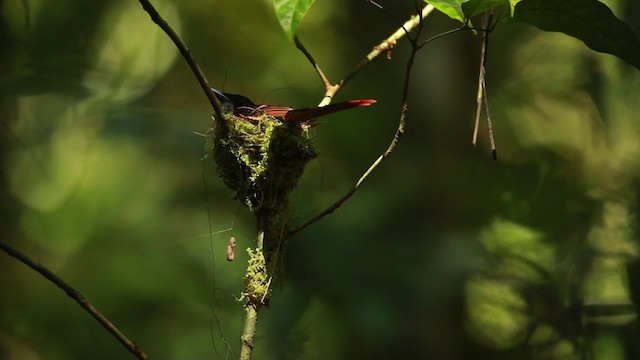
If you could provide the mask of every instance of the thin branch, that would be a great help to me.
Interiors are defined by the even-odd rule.
[[[477,139],[479,128],[479,124],[482,106],[483,94],[483,75],[485,67],[485,62],[486,42],[484,39],[488,36],[488,32],[483,32],[483,40],[481,50],[480,67],[478,80],[478,84],[476,102],[476,111],[472,141],[472,143],[475,147],[477,144]]]
[[[343,77],[334,90],[333,94],[337,93],[340,89],[346,85],[351,79],[382,54],[391,50],[399,40],[420,25],[421,21],[429,15],[435,8],[431,5],[427,5],[421,11],[420,15],[414,15],[399,28],[390,36],[376,45],[370,53],[350,72]]]
[[[381,163],[385,159],[393,152],[400,139],[404,134],[406,123],[406,114],[408,107],[407,101],[409,92],[409,88],[412,70],[416,54],[419,49],[417,42],[417,37],[414,39],[408,37],[412,47],[411,53],[406,65],[401,112],[397,129],[386,151],[377,158],[374,162],[359,179],[349,192],[344,195],[332,205],[320,213],[299,226],[289,230],[288,237],[290,237],[335,211],[354,194],[368,177]]]
[[[492,21],[493,15],[491,14],[486,21],[487,30],[483,33],[483,41],[481,51],[481,56],[478,86],[476,116],[474,126],[474,132],[472,142],[474,146],[476,145],[481,109],[484,106],[486,112],[487,122],[487,126],[489,141],[492,153],[492,158],[497,161],[497,153],[493,131],[493,128],[488,101],[488,97],[486,85],[486,65],[487,61],[489,34],[493,29]]]
[[[213,92],[209,83],[204,74],[193,57],[189,49],[179,36],[171,27],[166,20],[164,20],[150,2],[149,0],[139,0],[143,8],[150,16],[153,22],[157,24],[170,38],[174,43],[190,67],[213,108],[217,119],[224,119],[222,115],[222,106]],[[220,123],[224,123],[222,120]]]
[[[494,136],[493,132],[493,128],[488,101],[488,96],[486,86],[486,79],[485,81],[486,72],[483,68],[482,79],[482,88],[483,92],[484,106],[486,111],[487,123],[488,136],[493,158],[495,160],[497,160],[497,153]]]
[[[482,79],[482,84],[484,96],[483,95],[486,112],[487,120],[488,135],[493,159],[497,161],[497,154],[490,111],[488,100],[488,94],[486,86],[486,67],[488,54],[489,44],[489,34],[491,31],[493,26],[492,23],[493,14],[491,14],[487,22],[487,28],[490,30],[485,33],[484,42],[484,57]]]
[[[395,23],[401,28],[403,28],[403,24],[393,13],[388,11],[381,5],[375,1],[371,0],[366,1],[376,7],[387,15],[394,20]],[[416,7],[416,13],[420,11],[419,7]]]
[[[463,26],[458,28],[452,29],[436,35],[426,40],[419,45],[418,46],[419,49],[431,42],[442,37],[447,36],[460,31],[467,30],[471,30],[473,29],[465,26]]]
[[[469,27],[467,20],[461,27],[433,36],[418,45],[418,36],[412,39],[409,33],[415,29],[421,30],[423,20],[435,9],[432,5],[426,5],[418,15],[414,15],[390,36],[378,45],[349,73],[337,85],[327,86],[328,79],[321,75],[327,91],[320,106],[328,105],[334,96],[344,85],[381,54],[392,49],[402,36],[407,36],[412,46],[412,51],[408,61],[405,76],[405,85],[403,93],[403,104],[399,124],[395,134],[386,151],[378,157],[350,190],[332,205],[317,215],[300,225],[289,230],[288,238],[335,211],[355,193],[367,177],[379,166],[382,161],[392,153],[400,138],[404,133],[406,121],[407,99],[410,76],[416,53],[427,44],[439,38],[464,30],[474,30],[483,31],[486,40],[487,34],[493,30],[490,19],[487,29],[480,29]],[[491,124],[489,121],[489,132],[495,159],[495,151]],[[315,68],[319,69],[312,57],[305,53]],[[369,2],[384,10],[381,6],[373,1]]]
[[[417,51],[422,47],[418,45],[419,34],[414,38],[408,36],[409,32],[417,28],[419,32],[422,28],[422,20],[434,10],[433,6],[429,5],[422,9],[420,15],[414,15],[395,32],[374,49],[360,64],[337,85],[332,88],[334,94],[327,94],[324,101],[328,100],[327,104],[331,101],[331,97],[354,76],[383,52],[391,49],[399,39],[406,35],[411,45],[412,50],[409,59],[407,60],[403,92],[402,107],[398,127],[387,149],[372,164],[359,179],[353,187],[333,204],[317,215],[297,227],[290,229],[287,237],[290,237],[335,211],[354,194],[365,180],[381,163],[385,159],[393,152],[399,140],[404,134],[406,122],[406,112],[408,108],[407,102],[411,73],[414,61]]]
[[[309,52],[304,46],[297,35],[295,34],[294,39],[296,46],[305,56],[312,65],[318,74],[325,88],[325,91],[329,91],[332,85],[321,69],[319,65],[318,65],[313,57]]]
[[[374,47],[372,51],[359,63],[356,66],[352,71],[345,75],[341,81],[333,85],[323,73],[311,55],[304,47],[297,37],[295,38],[296,46],[300,49],[317,71],[322,81],[325,88],[325,96],[318,106],[325,106],[330,104],[335,95],[354,77],[368,65],[376,59],[382,54],[391,50],[399,40],[417,27],[421,23],[422,19],[428,16],[435,8],[431,5],[427,5],[422,10],[420,15],[414,15],[397,29],[394,33]],[[379,7],[378,3],[370,2]]]
[[[114,325],[103,315],[80,293],[60,278],[45,267],[32,261],[32,260],[22,253],[1,241],[0,242],[0,249],[37,272],[60,288],[70,297],[74,300],[93,317],[110,333],[130,352],[139,359],[149,359],[139,346],[130,340]]]
[[[246,314],[245,323],[243,329],[243,334],[241,337],[241,347],[239,359],[242,360],[250,360],[251,358],[254,345],[254,339],[256,332],[258,314],[258,310],[259,306],[254,304],[247,304],[246,307]]]

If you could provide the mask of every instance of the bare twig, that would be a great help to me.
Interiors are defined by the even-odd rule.
[[[419,15],[414,15],[390,36],[379,44],[349,73],[336,85],[329,87],[320,106],[328,105],[331,101],[334,95],[347,83],[364,68],[384,52],[391,50],[398,40],[407,35],[412,47],[412,51],[408,61],[405,76],[405,83],[403,91],[403,103],[398,127],[391,142],[385,152],[378,157],[359,179],[353,187],[333,204],[323,211],[302,224],[289,230],[287,237],[290,237],[338,209],[345,202],[356,192],[367,177],[379,166],[381,162],[391,154],[400,138],[404,133],[406,112],[407,110],[407,100],[410,76],[416,53],[419,49],[417,42],[419,37],[412,39],[408,33],[417,28],[421,28],[422,20],[431,13],[435,8],[431,5],[427,5],[422,10]],[[311,61],[311,57],[310,62],[316,67],[315,61]],[[373,2],[377,7],[381,6]]]
[[[433,41],[442,37],[447,36],[460,31],[473,29],[468,27],[467,28],[466,24],[458,28],[452,29],[436,35],[428,39],[421,43],[418,47],[420,49],[429,43]]]
[[[329,91],[332,85],[319,66],[313,57],[309,52],[304,46],[297,35],[295,35],[294,39],[296,46],[305,56],[312,65],[318,74],[325,88],[325,91]]]
[[[489,34],[493,29],[492,19],[494,15],[489,15],[486,24],[487,29],[483,35],[483,41],[481,51],[481,55],[479,75],[477,98],[476,100],[477,104],[473,137],[472,142],[474,146],[477,144],[477,136],[479,128],[479,124],[481,109],[484,106],[486,114],[488,135],[493,159],[497,160],[497,153],[493,131],[493,128],[488,101],[488,97],[486,85],[486,68],[488,48]]]
[[[350,81],[351,79],[382,54],[391,50],[399,40],[420,25],[422,20],[428,16],[435,8],[431,5],[427,5],[421,11],[420,15],[414,15],[400,27],[391,35],[376,45],[370,53],[350,72],[343,77],[334,90],[332,96],[336,93]]]
[[[482,78],[482,89],[483,93],[484,105],[486,111],[487,123],[488,136],[493,158],[495,160],[497,160],[497,153],[494,136],[493,131],[493,127],[489,108],[485,77],[486,73],[485,69],[483,67],[483,72],[481,76]]]
[[[483,75],[485,67],[484,63],[485,61],[486,42],[484,40],[489,34],[485,31],[483,34],[483,39],[481,50],[480,65],[476,102],[476,111],[472,141],[472,143],[475,147],[477,144],[477,139],[479,128],[479,124],[481,112],[483,95]]]
[[[149,0],[139,0],[143,8],[150,16],[153,22],[157,24],[170,38],[174,43],[190,67],[194,75],[200,84],[214,110],[217,119],[223,120],[221,105],[211,88],[206,78],[186,45],[175,31],[171,27],[166,20],[164,20],[150,2]]]
[[[0,247],[5,253],[21,262],[37,272],[60,288],[70,297],[75,301],[92,316],[110,333],[130,352],[139,359],[149,359],[141,348],[130,340],[114,325],[103,315],[80,293],[60,278],[45,267],[32,261],[32,260],[22,253],[1,241],[0,242]]]
[[[431,4],[423,8],[419,15],[414,15],[390,36],[378,45],[349,73],[337,85],[330,85],[329,81],[323,74],[313,58],[299,42],[296,37],[296,43],[318,72],[325,86],[326,91],[324,99],[319,106],[328,105],[339,90],[365,67],[383,53],[390,51],[400,38],[406,35],[412,46],[412,51],[408,61],[405,76],[405,85],[403,97],[403,104],[399,124],[393,139],[385,152],[377,158],[351,189],[331,206],[301,225],[290,230],[288,236],[292,236],[303,229],[335,211],[355,193],[363,182],[383,160],[391,154],[404,131],[407,106],[407,98],[409,79],[416,53],[427,44],[442,37],[465,30],[475,30],[482,31],[484,35],[483,51],[484,57],[481,67],[483,71],[486,58],[485,49],[488,39],[487,34],[493,30],[490,17],[486,29],[481,29],[470,27],[467,19],[461,27],[438,34],[418,44],[418,36],[412,39],[408,34],[416,28],[421,29],[423,19],[435,9]],[[488,130],[494,159],[496,158],[495,143],[493,137],[492,125],[489,115],[488,104],[485,97],[485,103],[488,119]],[[368,1],[383,10],[382,6],[373,1]],[[477,135],[477,127],[474,133],[474,146]],[[478,102],[482,101],[482,92],[478,96]],[[480,119],[478,113],[476,122]],[[479,85],[483,86],[484,82]]]
[[[364,181],[381,163],[385,159],[392,153],[400,139],[404,134],[406,123],[406,113],[408,108],[407,101],[412,70],[416,54],[420,47],[417,43],[418,37],[414,38],[408,36],[412,49],[408,60],[407,60],[403,90],[402,107],[397,129],[389,145],[383,154],[381,154],[360,178],[352,188],[332,205],[320,213],[299,226],[289,230],[288,237],[290,237],[335,211],[355,193]],[[421,30],[421,17],[418,23],[412,29],[417,27]],[[404,26],[408,26],[406,22]]]
[[[335,95],[356,75],[382,54],[390,51],[400,39],[413,30],[419,25],[423,18],[427,17],[435,8],[431,5],[427,5],[422,10],[420,15],[415,15],[399,27],[394,33],[374,47],[372,51],[350,72],[343,77],[337,84],[332,84],[324,74],[311,55],[302,44],[299,39],[295,37],[296,46],[300,49],[317,71],[325,88],[325,96],[318,106],[325,106],[330,104]],[[372,3],[379,7],[381,6],[373,2]]]

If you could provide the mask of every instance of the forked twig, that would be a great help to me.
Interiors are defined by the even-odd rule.
[[[476,111],[474,125],[473,135],[472,139],[472,143],[475,147],[477,144],[477,140],[479,129],[479,125],[481,113],[483,96],[483,79],[485,69],[484,65],[486,48],[485,47],[485,41],[483,41],[481,48],[480,67],[479,72],[477,92],[476,101]],[[483,35],[483,40],[487,35],[486,31]]]
[[[421,48],[418,44],[419,33],[414,39],[407,32],[417,27],[420,31],[422,23],[422,14],[425,14],[424,8],[420,16],[416,15],[411,19],[418,19],[415,24],[409,21],[404,24],[399,31],[404,31],[413,47],[406,65],[401,112],[397,129],[388,147],[372,164],[359,179],[353,187],[333,204],[323,211],[302,224],[289,230],[288,237],[292,236],[298,232],[318,221],[324,217],[334,212],[356,192],[364,181],[380,164],[385,159],[392,153],[400,139],[404,134],[406,122],[406,113],[408,108],[407,101],[412,68],[417,51]],[[340,89],[340,86],[344,85],[344,79],[337,88],[336,91]],[[368,61],[361,66],[360,69],[367,65],[371,61]],[[431,6],[429,4],[425,9]],[[357,73],[358,70],[351,74]],[[392,37],[398,32],[396,31]],[[376,55],[377,57],[381,52]]]
[[[490,15],[486,21],[486,28],[488,29],[483,32],[483,38],[481,52],[480,66],[478,80],[478,86],[476,102],[476,113],[475,117],[472,144],[476,147],[479,128],[480,115],[482,107],[484,107],[486,111],[488,136],[493,158],[495,161],[497,158],[497,154],[494,135],[493,132],[493,126],[490,114],[486,84],[486,68],[488,49],[489,34],[493,29],[492,19],[494,15]]]
[[[417,27],[421,23],[422,19],[428,16],[435,8],[431,5],[427,5],[422,10],[419,15],[413,15],[392,34],[377,45],[373,47],[372,51],[359,63],[355,67],[352,71],[345,75],[337,84],[333,84],[325,75],[310,53],[304,46],[301,41],[297,36],[294,39],[296,46],[307,58],[318,74],[325,88],[325,96],[318,106],[325,106],[330,104],[335,94],[339,91],[354,77],[368,65],[376,59],[382,54],[391,50],[399,40]],[[372,3],[379,7],[381,6],[373,2]]]
[[[422,20],[428,16],[435,8],[431,4],[424,7],[419,15],[413,15],[391,35],[376,45],[370,53],[359,63],[356,66],[352,71],[345,75],[341,81],[334,87],[332,97],[336,93],[350,81],[354,77],[368,65],[380,56],[380,55],[389,51],[395,46],[398,41],[411,32],[422,23]]]
[[[63,280],[42,265],[34,262],[28,257],[12,247],[0,241],[0,247],[5,253],[21,262],[37,272],[60,288],[94,318],[126,348],[130,352],[139,359],[149,359],[141,348],[130,340],[113,324],[92,305],[84,296]]]

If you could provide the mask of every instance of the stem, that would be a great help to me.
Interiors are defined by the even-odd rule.
[[[245,307],[246,315],[243,332],[241,339],[242,342],[239,360],[250,360],[252,355],[253,343],[256,331],[258,316],[258,312],[259,306],[250,304]]]
[[[417,15],[403,25],[402,29],[408,35],[408,28],[413,29],[417,28],[418,34],[415,39],[407,35],[412,50],[406,64],[403,91],[402,106],[396,131],[386,150],[377,158],[358,180],[354,186],[349,191],[330,206],[320,213],[298,226],[289,230],[287,234],[287,238],[291,237],[302,230],[334,212],[346,202],[359,189],[362,184],[369,176],[394,150],[400,139],[404,135],[406,124],[406,114],[408,107],[408,98],[410,81],[416,53],[422,48],[417,43],[420,32],[422,18],[427,15],[432,9],[430,5],[425,8],[431,8],[426,13],[424,9],[420,16]]]
[[[272,277],[269,270],[275,273],[275,267],[270,264],[275,257],[273,253],[276,249],[269,242],[276,241],[273,230],[274,221],[277,216],[277,212],[268,211],[258,211],[256,214],[256,219],[258,226],[258,234],[256,240],[257,245],[255,250],[249,252],[250,258],[245,277],[245,289],[243,296],[246,302],[245,309],[246,315],[241,341],[240,360],[250,360],[252,355],[253,350],[258,318],[258,312],[268,299]],[[267,245],[269,250],[264,250]]]
[[[483,92],[483,83],[485,67],[486,53],[486,41],[484,41],[488,34],[487,32],[483,32],[483,40],[481,48],[479,72],[477,92],[476,101],[476,110],[472,143],[475,147],[477,144],[477,140],[479,128],[479,124],[481,113],[482,108]],[[487,21],[487,27],[489,25]]]
[[[245,277],[245,282],[246,286],[243,295],[246,301],[245,310],[245,321],[241,338],[240,360],[251,360],[252,352],[254,345],[254,339],[256,332],[258,317],[258,312],[266,295],[266,291],[260,299],[254,293],[254,289],[252,285],[256,283],[256,279],[260,278],[262,274],[256,271],[256,269],[253,265],[252,260],[250,260]],[[249,253],[252,259],[256,256],[263,256],[262,239],[264,239],[264,232],[260,231],[258,235],[258,246],[253,254]],[[263,268],[265,273],[267,268],[265,265]],[[258,284],[261,281],[257,280]]]

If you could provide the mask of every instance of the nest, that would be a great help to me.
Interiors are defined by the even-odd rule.
[[[311,160],[317,156],[308,129],[293,123],[283,122],[266,114],[255,120],[249,120],[228,114],[224,120],[224,124],[214,124],[213,129],[209,131],[207,145],[207,155],[212,155],[217,164],[218,173],[228,187],[234,191],[236,198],[253,211],[262,210],[274,210],[279,213],[288,206],[288,195],[296,187],[306,165]]]

